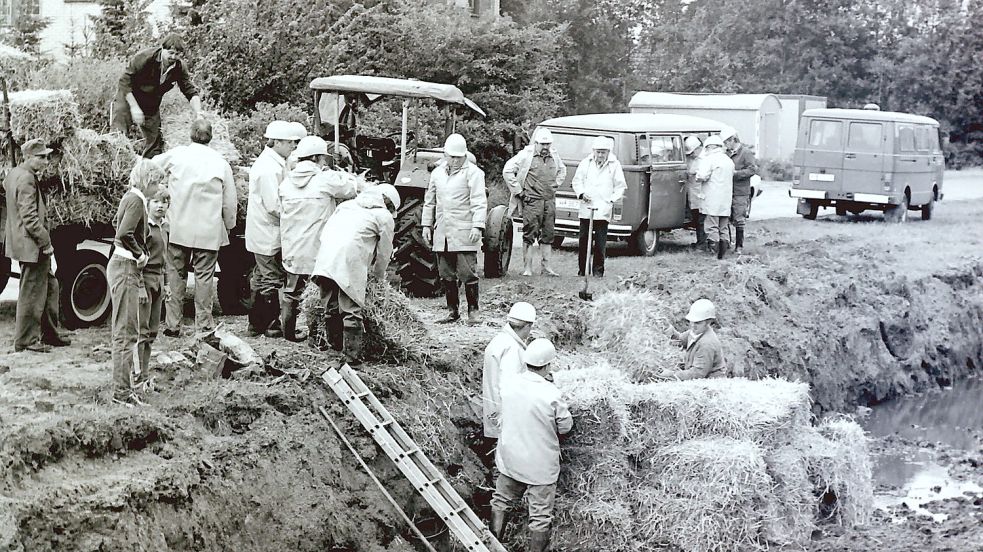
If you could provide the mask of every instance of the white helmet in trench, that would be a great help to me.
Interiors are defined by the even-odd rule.
[[[686,317],[686,319],[692,322],[699,322],[716,318],[715,307],[711,301],[707,299],[697,299],[692,305]]]
[[[539,338],[532,341],[523,352],[522,357],[523,362],[529,366],[540,368],[549,364],[556,358],[556,351],[554,346],[549,339]]]

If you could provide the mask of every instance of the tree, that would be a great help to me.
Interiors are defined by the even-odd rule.
[[[0,30],[0,41],[27,53],[36,55],[40,54],[39,48],[41,39],[40,34],[49,24],[48,20],[37,15],[38,7],[38,1],[29,2],[20,2],[14,5],[17,11],[12,18],[12,26]]]

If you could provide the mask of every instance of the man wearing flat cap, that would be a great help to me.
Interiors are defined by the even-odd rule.
[[[6,201],[5,244],[7,257],[19,262],[21,273],[15,319],[14,351],[50,352],[51,345],[66,346],[71,344],[59,327],[58,284],[52,270],[52,257],[54,252],[47,226],[47,213],[45,201],[39,189],[37,174],[48,166],[48,156],[52,151],[40,139],[27,141],[22,147],[24,161],[10,171],[4,182]]]
[[[132,124],[140,126],[144,139],[143,157],[150,158],[163,152],[163,140],[160,130],[160,106],[163,95],[177,84],[184,96],[189,100],[192,113],[192,120],[198,119],[201,107],[198,91],[191,81],[187,70],[180,58],[186,45],[179,35],[173,33],[166,36],[159,47],[145,49],[133,57],[120,79],[117,94],[114,100],[111,114],[112,128],[126,134]]]

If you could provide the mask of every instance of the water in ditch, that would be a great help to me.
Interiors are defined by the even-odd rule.
[[[979,446],[972,432],[983,432],[983,377],[958,382],[951,388],[917,396],[900,398],[875,406],[862,423],[873,438],[896,436],[908,441],[930,444],[941,443],[948,447],[963,450],[974,450]],[[945,514],[935,513],[921,506],[928,502],[961,496],[965,493],[983,495],[983,488],[973,482],[954,479],[947,468],[936,462],[936,454],[932,446],[914,448],[903,447],[899,450],[886,450],[874,458],[874,479],[879,488],[892,490],[878,492],[875,501],[877,507],[884,508],[905,503],[918,514],[931,516],[938,521],[945,520]]]

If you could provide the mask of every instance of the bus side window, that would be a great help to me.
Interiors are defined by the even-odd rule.
[[[916,146],[919,151],[928,152],[933,151],[931,135],[932,130],[929,126],[919,125],[916,130]]]
[[[910,125],[899,124],[897,128],[899,148],[900,152],[916,152],[915,137],[915,133],[914,128]]]

